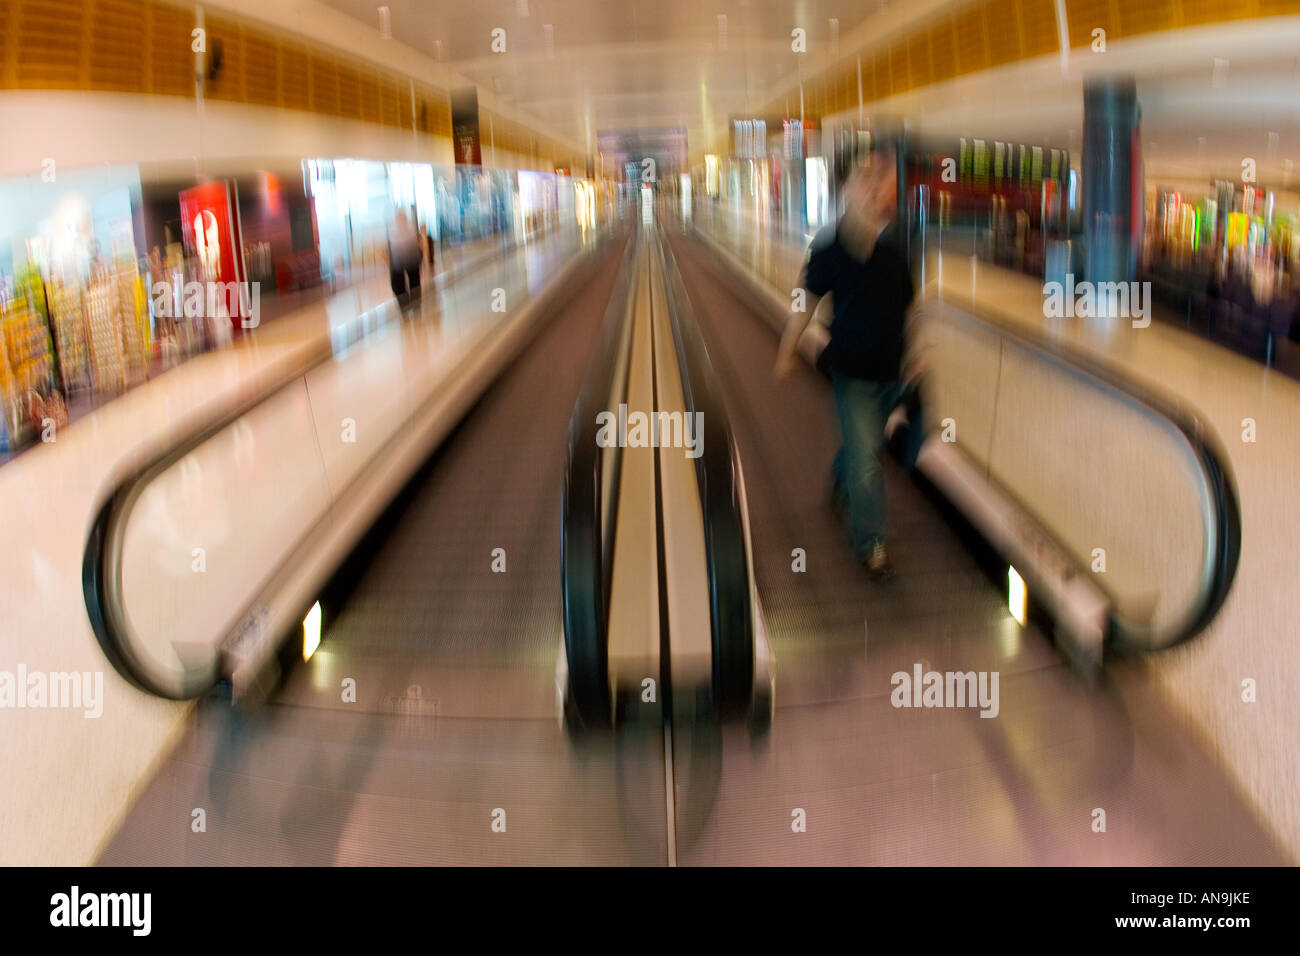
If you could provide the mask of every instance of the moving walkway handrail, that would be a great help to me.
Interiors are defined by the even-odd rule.
[[[1113,601],[1110,639],[1117,648],[1129,650],[1156,650],[1174,646],[1196,635],[1208,625],[1227,599],[1239,562],[1242,530],[1239,501],[1227,456],[1209,424],[1185,406],[1175,403],[1101,363],[1078,348],[1041,332],[1012,328],[963,295],[944,293],[938,301],[954,302],[968,318],[1064,372],[1097,387],[1163,427],[1171,428],[1184,445],[1202,484],[1198,490],[1204,535],[1204,548],[1197,592],[1186,611],[1172,624],[1159,631],[1144,622],[1126,619]],[[1052,528],[1043,515],[1034,516],[1044,528]],[[1016,505],[1033,514],[1019,499]]]
[[[337,350],[326,338],[290,369],[275,376],[256,393],[207,418],[177,439],[170,437],[166,446],[145,454],[145,461],[111,480],[111,490],[104,496],[91,524],[83,554],[82,589],[88,615],[95,637],[106,657],[129,683],[148,693],[171,700],[190,700],[208,691],[221,679],[209,668],[199,671],[187,667],[179,683],[166,683],[158,677],[133,649],[139,643],[127,618],[123,603],[122,552],[127,522],[140,495],[155,478],[210,439],[258,407],[285,391],[335,356]],[[394,301],[388,300],[344,324],[350,330],[368,326],[378,314],[385,324],[400,322],[404,314]],[[451,279],[457,282],[478,267],[477,261]],[[349,347],[355,339],[348,335]]]
[[[713,689],[720,716],[741,716],[750,706],[754,681],[755,631],[748,541],[746,535],[738,461],[734,436],[713,368],[673,254],[661,233],[656,253],[663,265],[670,317],[688,419],[700,413],[710,435],[695,463],[704,523],[713,652]]]
[[[1125,618],[1113,600],[1110,641],[1123,650],[1152,650],[1168,648],[1187,640],[1206,628],[1222,606],[1231,588],[1239,562],[1242,530],[1239,501],[1227,456],[1209,425],[1192,411],[1169,400],[1098,361],[1080,349],[1042,332],[1013,328],[974,301],[958,293],[941,291],[936,301],[956,304],[971,321],[1014,343],[1066,373],[1093,384],[1162,425],[1173,429],[1184,444],[1202,483],[1198,491],[1202,514],[1204,545],[1196,595],[1175,623],[1158,631],[1148,623]],[[769,237],[769,241],[801,260],[806,254],[789,243]],[[1011,489],[1002,488],[1026,513],[1033,514]],[[1040,525],[1050,532],[1052,525],[1045,515],[1035,515]]]
[[[83,555],[82,588],[88,616],[101,650],[122,676],[139,689],[169,700],[191,700],[215,685],[211,673],[188,671],[181,685],[171,685],[160,682],[134,651],[133,631],[124,609],[121,561],[126,525],[137,499],[153,480],[187,455],[261,405],[290,388],[316,368],[330,360],[335,352],[324,342],[286,372],[276,376],[252,397],[234,404],[147,457],[146,461],[115,480],[100,506],[91,525]],[[387,301],[346,324],[350,329],[376,313],[384,314],[385,322],[394,320],[388,313],[398,306]]]
[[[633,230],[586,374],[570,420],[568,458],[562,502],[561,527],[561,583],[565,644],[571,700],[582,725],[596,727],[609,725],[613,705],[608,673],[608,626],[611,574],[622,451],[617,445],[607,451],[597,444],[598,414],[625,401],[631,338],[624,334],[635,297],[630,294],[637,233]],[[604,496],[606,466],[612,470],[608,484],[610,501]],[[618,395],[612,394],[621,377],[622,387]]]

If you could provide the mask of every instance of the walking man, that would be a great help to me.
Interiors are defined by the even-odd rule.
[[[900,374],[904,342],[904,320],[914,294],[909,264],[895,223],[897,179],[893,153],[878,150],[869,166],[856,166],[844,185],[845,208],[838,223],[821,231],[812,243],[802,286],[814,297],[832,294],[833,315],[829,341],[818,360],[818,366],[830,373],[843,442],[832,466],[832,491],[836,504],[847,511],[855,556],[875,579],[889,578],[894,574],[885,545],[887,519],[883,467],[886,422],[901,397]],[[810,303],[805,313],[794,313],[783,337],[774,372],[779,379],[788,379],[795,370],[798,343],[816,308]]]
[[[411,219],[404,209],[397,209],[394,222],[389,231],[388,250],[391,286],[399,304],[403,306],[420,297],[422,253],[419,236]]]

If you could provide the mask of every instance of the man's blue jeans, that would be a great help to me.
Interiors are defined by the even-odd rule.
[[[854,553],[860,561],[870,556],[875,545],[884,541],[886,529],[886,503],[884,477],[885,427],[890,414],[899,402],[902,391],[899,382],[878,382],[832,374],[832,384],[844,442],[832,465],[833,494],[847,507]]]

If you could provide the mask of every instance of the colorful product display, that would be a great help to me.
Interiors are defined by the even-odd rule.
[[[94,392],[111,395],[147,380],[151,357],[151,327],[145,283],[133,261],[123,259],[114,269],[98,263],[84,292],[78,284],[52,278],[47,286],[39,270],[27,264],[18,270],[12,294],[7,297],[0,313],[0,403],[3,413],[0,429],[0,453],[12,452],[39,439],[51,423],[58,428],[68,422],[66,397]]]
[[[41,426],[45,398],[54,394],[54,373],[53,350],[48,328],[27,295],[15,297],[4,304],[0,317],[0,401],[3,405],[3,432],[0,436],[0,450],[8,451],[23,444]]]
[[[92,280],[85,294],[85,312],[91,373],[95,389],[100,392],[115,392],[142,383],[147,377],[149,362],[149,344],[147,304],[138,272],[133,264],[124,264],[114,271],[101,269]]]
[[[65,285],[56,279],[52,284],[50,302],[51,324],[53,328],[61,383],[65,392],[71,394],[89,388],[91,384],[86,334],[82,298],[79,288]]]

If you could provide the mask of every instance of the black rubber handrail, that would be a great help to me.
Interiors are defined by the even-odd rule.
[[[1184,642],[1202,631],[1222,608],[1235,578],[1240,556],[1242,528],[1239,500],[1226,452],[1208,424],[1191,410],[1120,374],[1068,343],[1008,326],[960,294],[946,294],[937,301],[949,301],[961,308],[971,319],[990,328],[997,335],[1035,353],[1067,373],[1099,385],[1106,391],[1172,427],[1186,444],[1203,477],[1208,499],[1203,504],[1208,540],[1198,596],[1177,627],[1159,636],[1147,624],[1126,620],[1116,609],[1111,612],[1110,643],[1121,650],[1143,651],[1165,649]],[[1009,490],[1004,491],[1027,514],[1034,513]],[[1039,516],[1034,516],[1046,528],[1052,527]]]
[[[626,373],[632,338],[623,336],[635,298],[630,295],[636,237],[628,241],[614,290],[570,420],[568,456],[561,512],[561,584],[569,702],[578,723],[586,727],[608,727],[612,719],[612,700],[608,671],[608,616],[622,449],[610,448],[610,501],[603,494],[607,450],[597,445],[598,414],[626,400]],[[624,372],[622,393],[612,395],[621,368]]]
[[[115,480],[99,506],[87,536],[82,565],[82,590],[87,613],[96,641],[119,674],[134,686],[153,695],[174,700],[194,699],[213,689],[223,677],[210,668],[187,670],[177,682],[163,682],[134,652],[122,599],[119,561],[126,520],[140,494],[157,475],[246,414],[294,384],[341,351],[328,339],[322,339],[319,345],[249,399],[239,402],[156,452],[143,463]],[[394,300],[387,300],[344,324],[347,348],[359,339],[358,329],[367,328],[379,316],[384,324],[403,321],[404,313]],[[442,280],[458,281],[488,262],[498,261],[493,257],[483,257]],[[242,616],[231,621],[233,627]]]
[[[656,249],[663,265],[669,312],[688,418],[701,412],[710,436],[695,464],[704,523],[713,655],[713,693],[720,717],[744,716],[751,706],[754,680],[755,652],[755,627],[748,542],[745,527],[738,458],[732,427],[720,392],[716,385],[717,379],[676,262],[662,234]]]

